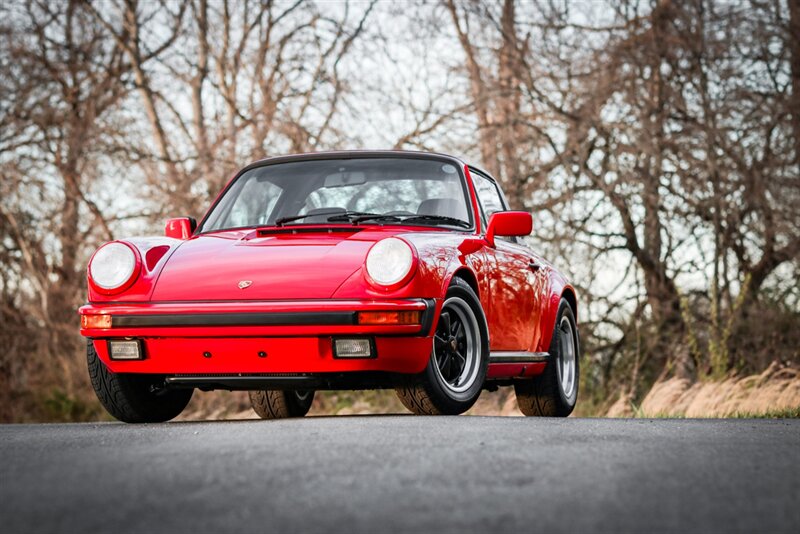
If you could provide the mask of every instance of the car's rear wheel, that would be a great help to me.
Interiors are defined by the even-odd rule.
[[[520,411],[525,415],[534,416],[567,417],[575,407],[578,392],[580,349],[579,337],[574,313],[567,300],[561,299],[549,352],[550,357],[544,372],[530,380],[520,381],[515,384],[515,391]]]
[[[469,285],[460,278],[455,278],[446,294],[434,335],[433,351],[425,371],[409,384],[396,390],[399,398],[406,408],[418,415],[457,415],[469,410],[480,395],[487,372],[489,349],[486,321],[477,296]]]
[[[152,423],[169,421],[179,415],[189,403],[194,389],[167,390],[163,388],[164,376],[147,374],[124,374],[111,372],[100,359],[96,352],[93,342],[89,340],[87,346],[87,361],[90,380],[98,398],[107,411],[118,420],[128,423]]]
[[[278,419],[304,417],[308,412],[313,402],[315,392],[312,390],[259,390],[248,392],[253,410],[263,419]]]

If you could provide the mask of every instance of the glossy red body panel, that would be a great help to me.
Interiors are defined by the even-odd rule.
[[[374,241],[359,239],[359,232],[330,234],[326,233],[296,235],[278,234],[261,237],[253,230],[248,232],[226,232],[195,237],[183,243],[163,269],[152,297],[153,301],[177,301],[196,300],[198,295],[204,295],[205,300],[265,300],[330,298],[343,280],[361,267],[367,252]],[[239,289],[237,283],[243,280],[253,282],[245,289]]]
[[[124,292],[114,295],[101,294],[89,283],[88,304],[80,309],[80,314],[109,314],[113,316],[357,311],[418,310],[426,308],[419,299],[434,301],[432,327],[424,331],[418,326],[302,325],[260,326],[179,326],[115,327],[99,330],[81,330],[82,335],[94,339],[100,359],[114,372],[181,374],[206,373],[300,373],[362,371],[421,372],[430,358],[432,329],[453,276],[461,276],[475,286],[488,323],[491,350],[548,352],[558,306],[564,291],[574,291],[561,273],[526,247],[498,237],[493,247],[484,235],[477,198],[468,167],[464,166],[476,230],[458,231],[443,228],[393,225],[331,225],[231,230],[183,237],[185,228],[179,224],[172,234],[182,239],[163,237],[125,239],[143,258],[138,276]],[[391,288],[378,287],[367,278],[364,262],[371,245],[387,237],[398,237],[411,245],[416,255],[416,266],[408,281]],[[370,336],[376,340],[377,359],[341,360],[332,358],[330,337],[339,335]],[[146,358],[140,361],[110,361],[104,340],[128,337],[143,338]],[[489,378],[529,377],[542,372],[546,363],[490,364]],[[270,354],[266,359],[256,356],[262,350]],[[519,230],[521,217],[511,225]],[[202,357],[204,352],[212,352],[212,358]],[[541,268],[530,268],[537,261]]]
[[[378,336],[374,339],[378,358],[360,359],[333,358],[331,337],[308,334],[306,336],[284,337],[157,337],[144,339],[145,361],[115,361],[109,359],[106,342],[99,340],[94,341],[96,352],[112,372],[122,373],[193,374],[224,373],[314,373],[380,371],[413,374],[423,371],[432,348],[431,337],[403,337],[403,343],[398,343],[396,338]],[[267,357],[259,357],[258,352],[265,352]]]
[[[476,234],[481,235],[485,233],[482,227],[482,219],[476,215],[480,212],[479,203],[476,190],[470,173],[469,166],[465,164],[463,167],[463,171],[468,184],[473,213],[477,216],[475,217],[476,225]]]
[[[555,325],[558,309],[565,292],[570,292],[577,297],[575,289],[570,285],[565,277],[551,266],[547,266],[548,275],[543,280],[544,287],[541,292],[543,304],[543,308],[538,323],[539,323],[542,334],[533,352],[546,352],[549,350]],[[578,318],[579,309],[574,310],[576,321]]]
[[[547,365],[544,361],[525,364],[513,363],[495,363],[489,365],[487,378],[506,378],[510,377],[521,378],[533,377],[542,373]]]

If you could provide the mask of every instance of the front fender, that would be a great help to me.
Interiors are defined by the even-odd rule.
[[[159,237],[136,237],[117,240],[131,245],[136,248],[142,259],[141,269],[139,275],[130,287],[121,292],[112,294],[104,294],[94,290],[88,282],[88,268],[87,272],[88,302],[99,303],[120,301],[133,302],[142,302],[150,300],[158,277],[163,267],[171,255],[184,241],[172,238],[157,236]]]

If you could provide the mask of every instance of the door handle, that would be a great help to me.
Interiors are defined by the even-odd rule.
[[[542,268],[542,264],[534,260],[530,260],[532,261],[529,261],[529,268],[533,271],[538,271]]]

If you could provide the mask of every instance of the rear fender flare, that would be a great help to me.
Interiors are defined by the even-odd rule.
[[[578,318],[577,299],[577,294],[573,286],[559,276],[551,276],[551,288],[547,302],[544,304],[542,316],[540,322],[542,329],[542,334],[536,352],[549,352],[553,334],[555,330],[559,307],[562,299],[566,299],[569,302],[577,322]]]

